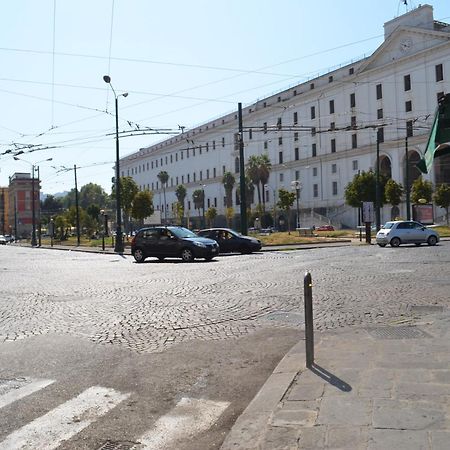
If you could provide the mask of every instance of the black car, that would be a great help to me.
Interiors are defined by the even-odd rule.
[[[201,230],[197,233],[200,236],[214,239],[219,245],[221,253],[235,252],[246,253],[252,253],[261,249],[261,241],[255,238],[243,235],[231,229],[225,228],[212,228]]]
[[[219,245],[213,240],[200,237],[186,228],[174,226],[159,226],[140,229],[133,238],[131,244],[131,251],[137,263],[143,262],[148,257],[156,257],[161,261],[168,257],[181,257],[184,262],[190,262],[197,258],[203,258],[209,261],[215,256],[219,255]]]

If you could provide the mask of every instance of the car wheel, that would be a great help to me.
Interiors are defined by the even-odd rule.
[[[213,256],[209,256],[204,259],[207,261],[211,261],[213,258]]]
[[[415,243],[416,246],[421,246],[421,243]]]
[[[182,250],[181,255],[183,262],[192,262],[194,259],[194,255],[191,249],[186,248]]]
[[[158,260],[161,262],[163,262],[165,258],[166,257],[158,257]]]
[[[430,236],[429,237],[427,241],[427,244],[431,246],[432,246],[436,245],[437,241],[437,240],[436,236],[432,236],[434,235]]]
[[[398,247],[401,243],[400,239],[397,237],[395,237],[391,239],[390,243],[391,247]]]
[[[248,254],[252,253],[252,250],[250,248],[246,247],[242,247],[240,250],[240,253],[243,254]]]
[[[141,263],[144,262],[145,258],[144,254],[142,250],[143,249],[136,249],[133,254],[134,258],[137,263]]]
[[[379,246],[384,248],[386,245],[387,244],[382,244],[380,243],[378,244]]]

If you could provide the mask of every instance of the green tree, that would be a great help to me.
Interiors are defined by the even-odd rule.
[[[421,199],[425,199],[427,203],[430,203],[432,199],[433,190],[431,182],[427,181],[428,180],[423,180],[422,176],[421,176],[415,180],[412,185],[411,190],[411,199],[413,203],[420,203]]]
[[[131,212],[131,216],[136,219],[142,223],[145,218],[151,216],[154,212],[153,195],[150,191],[146,190],[145,191],[141,191],[136,194],[134,198]]]
[[[160,171],[157,176],[157,177],[161,183],[163,189],[164,209],[164,215],[165,223],[167,223],[167,212],[166,193],[166,188],[169,177],[168,173],[165,171]]]
[[[223,176],[222,182],[224,186],[225,192],[226,204],[226,208],[231,208],[233,203],[232,198],[232,194],[235,183],[235,178],[231,172],[226,172]]]
[[[97,205],[100,210],[100,206],[106,205],[108,201],[108,195],[100,185],[93,183],[89,183],[81,187],[79,194],[79,206],[87,210],[89,206],[93,205]]]
[[[225,211],[225,215],[227,223],[227,225],[230,229],[232,226],[232,222],[234,215],[234,209],[231,207],[227,207]]]
[[[279,200],[277,203],[277,205],[281,210],[285,211],[288,217],[288,233],[290,234],[291,211],[292,205],[293,205],[296,198],[296,193],[280,188],[278,192],[278,196]]]
[[[123,212],[125,216],[124,219],[129,228],[129,226],[132,206],[135,195],[139,192],[139,188],[133,178],[129,176],[125,177],[120,177],[120,187],[121,207]],[[111,197],[115,200],[115,185],[113,185]]]
[[[247,175],[251,181],[256,187],[258,195],[258,204],[262,205],[262,210],[265,211],[265,204],[264,187],[268,182],[272,166],[271,167],[271,162],[267,154],[263,154],[261,155],[253,155],[249,157],[247,165]]]
[[[202,189],[197,189],[193,192],[192,197],[194,204],[194,208],[198,210],[199,212],[199,219],[200,217],[200,211],[203,210],[203,217],[205,213],[204,208],[204,190]]]
[[[393,206],[398,206],[401,202],[402,196],[404,191],[403,186],[399,183],[392,179],[389,179],[385,186],[385,197],[387,202]]]
[[[446,224],[449,225],[449,218],[450,196],[450,186],[446,184],[440,184],[437,188],[434,194],[433,198],[436,205],[444,209],[446,214]]]
[[[208,221],[208,225],[209,227],[213,227],[213,222],[217,215],[217,211],[216,208],[212,207],[211,207],[206,211],[205,216]]]
[[[258,198],[258,205],[262,205],[261,194],[261,189],[259,165],[259,155],[253,155],[249,157],[247,165],[246,174],[251,181],[254,186],[256,186]]]
[[[264,154],[260,156],[260,164],[259,168],[260,174],[260,179],[261,187],[263,195],[262,194],[263,206],[263,211],[265,211],[265,205],[264,186],[268,183],[272,166],[271,167],[271,162],[267,154]]]
[[[371,171],[366,172],[362,171],[361,173],[355,175],[352,181],[346,186],[344,195],[347,204],[353,207],[361,207],[361,202],[376,202],[376,174]],[[380,207],[385,203],[385,186],[387,182],[387,178],[380,173]]]
[[[175,191],[175,194],[177,198],[179,206],[176,207],[177,215],[180,221],[180,225],[181,225],[183,220],[184,214],[185,204],[185,200],[187,193],[185,186],[180,184],[181,185],[178,185]]]
[[[60,240],[64,240],[66,239],[67,231],[66,231],[69,226],[68,222],[65,216],[66,215],[61,214],[56,216],[55,215],[54,222],[55,232],[55,236],[57,236],[57,229],[59,232],[59,236]]]
[[[50,215],[55,214],[61,210],[63,206],[63,203],[61,198],[57,198],[52,195],[47,195],[47,197],[41,203],[41,210],[42,214],[48,214]]]

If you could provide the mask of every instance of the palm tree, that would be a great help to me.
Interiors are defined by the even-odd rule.
[[[184,215],[184,206],[185,200],[187,193],[185,186],[181,184],[177,186],[175,193],[176,197],[177,197],[178,203],[182,211],[181,212],[181,220],[183,219]]]
[[[165,171],[160,171],[157,176],[157,177],[160,181],[163,189],[164,207],[164,218],[166,224],[167,222],[167,213],[166,194],[166,190],[165,192],[166,187],[169,177],[168,173]]]
[[[226,197],[226,207],[231,209],[232,205],[232,193],[235,183],[235,178],[231,172],[226,172],[223,176],[222,182],[224,186]]]
[[[269,158],[267,154],[261,155],[254,155],[250,156],[248,161],[247,168],[247,175],[255,186],[256,186],[258,195],[258,204],[260,208],[262,203],[262,210],[265,211],[265,207],[264,186],[268,182],[270,174],[271,168],[271,163]]]
[[[199,213],[199,219],[200,217],[200,211],[203,207],[203,216],[204,214],[204,190],[202,189],[197,189],[193,192],[192,199],[193,197],[194,207],[196,209],[198,209]]]
[[[258,195],[258,204],[261,205],[261,195],[260,182],[259,159],[260,157],[257,155],[253,155],[249,157],[247,167],[247,175],[253,184],[256,186]]]
[[[272,167],[271,162],[267,154],[264,154],[259,157],[259,177],[262,189],[264,192],[264,187],[268,182],[270,176],[270,172]],[[265,211],[265,197],[264,195],[262,196],[263,200],[263,211]]]

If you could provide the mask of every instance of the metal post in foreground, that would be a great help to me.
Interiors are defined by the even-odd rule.
[[[304,277],[304,298],[305,320],[305,331],[306,353],[306,367],[311,368],[314,362],[314,340],[313,317],[312,294],[312,281],[311,274],[307,271]]]

